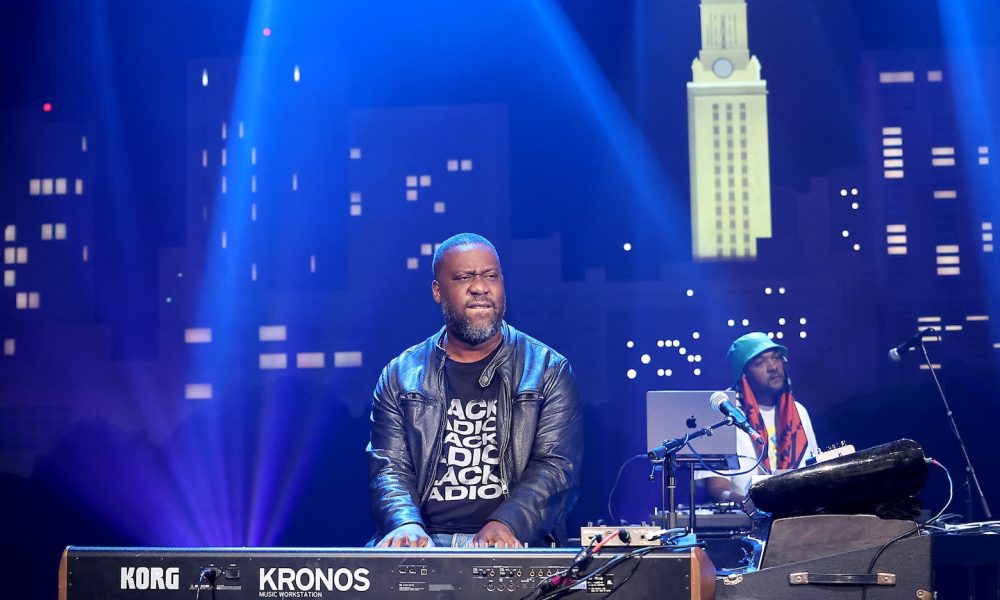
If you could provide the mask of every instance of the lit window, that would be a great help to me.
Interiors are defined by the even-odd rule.
[[[418,189],[407,189],[406,192],[406,197],[407,201],[414,201],[418,200]]]
[[[296,366],[301,369],[312,368],[325,368],[325,354],[322,352],[314,352],[310,353],[296,353]]]
[[[417,187],[418,183],[418,177],[416,176],[406,176],[406,187]]]
[[[4,229],[4,242],[16,242],[16,225],[7,225]]]
[[[56,240],[65,240],[67,236],[67,227],[65,223],[56,223],[54,229],[54,236]]]
[[[51,223],[43,223],[41,226],[41,240],[51,240],[53,236],[53,227]]]
[[[211,328],[186,328],[184,332],[184,342],[187,344],[200,344],[211,343],[212,339],[212,332]]]
[[[76,195],[82,195],[84,190],[83,180],[78,177],[75,181],[75,190],[74,190]]]
[[[16,272],[13,270],[4,270],[4,287],[14,287],[16,284]]]
[[[284,325],[266,325],[264,326],[259,326],[259,341],[287,341],[287,327]]]
[[[441,201],[434,203],[434,212],[437,213],[444,213],[445,211],[445,202]]]
[[[65,195],[67,192],[67,182],[66,178],[57,178],[55,181],[55,195]]]
[[[287,369],[287,355],[284,353],[261,353],[259,356],[259,368],[263,370],[276,369]]]
[[[355,217],[362,215],[362,206],[358,204],[351,204],[350,207],[350,216]]]
[[[334,366],[339,368],[350,367],[362,367],[362,352],[358,351],[342,351],[334,353]]]
[[[879,72],[879,82],[883,84],[910,83],[914,82],[914,72],[910,71],[903,71],[899,72]]]
[[[208,383],[191,383],[185,385],[185,399],[196,400],[206,400],[212,398],[212,384]]]
[[[349,158],[353,160],[362,159],[362,152],[360,148],[351,148],[349,152]]]
[[[415,270],[419,268],[419,262],[418,258],[414,257],[408,257],[406,264],[408,270]]]
[[[450,172],[459,171],[459,160],[447,160],[447,170]]]
[[[419,183],[420,187],[431,187],[431,175],[421,175],[419,179]]]
[[[462,171],[471,171],[473,167],[473,163],[471,159],[463,159],[460,164]]]

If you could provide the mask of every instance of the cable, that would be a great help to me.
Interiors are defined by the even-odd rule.
[[[631,457],[623,462],[619,470],[615,481],[609,494],[608,501],[608,514],[612,525],[617,524],[612,508],[612,499],[625,467],[631,462],[639,458],[647,458],[647,454],[638,454]]]
[[[639,548],[613,558],[600,567],[580,578],[572,581],[571,585],[576,586],[609,571],[624,562],[633,558],[640,559],[648,553],[658,550],[667,550],[671,551],[684,550],[696,547],[703,547],[702,543],[671,546],[651,546]],[[577,590],[566,587],[561,587],[545,594],[537,598],[537,600],[551,600]],[[616,587],[616,590],[624,584],[624,581]]]
[[[954,488],[952,479],[947,468],[937,460],[928,458],[928,462],[937,466],[943,469],[948,480],[949,486],[948,500],[936,515],[930,519],[923,525],[917,525],[912,529],[890,540],[881,546],[871,560],[867,569],[866,574],[872,573],[879,558],[891,545],[913,535],[918,532],[923,528],[929,526],[943,515],[952,501]],[[864,585],[862,592],[861,600],[867,600],[867,595],[868,585]]]
[[[213,600],[215,599],[215,593],[216,587],[215,582],[218,577],[222,574],[222,570],[216,567],[206,567],[201,569],[196,586],[196,593],[195,600],[199,600],[203,581],[207,581],[209,583]]]
[[[939,467],[943,470],[947,478],[949,486],[948,491],[948,498],[946,503],[936,515],[924,524],[925,527],[930,525],[942,517],[947,509],[950,505],[953,499],[954,486],[953,481],[948,470],[945,466],[935,459],[928,459],[929,463]]]
[[[875,565],[881,554],[893,544],[906,538],[916,533],[920,530],[920,524],[913,528],[913,529],[903,533],[885,543],[875,554],[870,562],[865,574],[871,574],[874,569]],[[862,594],[861,599],[866,600],[867,598],[868,585],[864,585],[862,589]]]
[[[736,472],[724,472],[713,469],[706,464],[702,456],[688,442],[687,446],[690,450],[698,459],[704,469],[723,477],[729,477],[746,474],[755,471],[761,464],[764,456],[769,452],[768,445],[769,442],[766,442],[755,462],[753,466],[745,470]],[[739,454],[737,458],[749,458]]]

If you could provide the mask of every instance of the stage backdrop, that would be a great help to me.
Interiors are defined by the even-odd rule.
[[[511,323],[565,353],[576,370],[584,403],[587,444],[582,493],[570,526],[609,517],[608,496],[621,462],[646,450],[645,393],[655,389],[723,389],[731,384],[725,351],[735,337],[759,329],[787,347],[797,397],[809,408],[821,445],[847,440],[860,448],[911,436],[963,483],[964,467],[927,367],[916,352],[890,364],[885,351],[924,326],[938,329],[924,340],[987,492],[1000,511],[1000,485],[992,470],[1000,345],[1000,271],[993,236],[1000,219],[1000,58],[996,8],[987,2],[861,1],[577,2],[283,3],[43,2],[3,8],[0,222],[4,259],[0,309],[0,470],[4,569],[29,591],[53,588],[61,546],[83,545],[358,545],[370,536],[364,454],[372,387],[386,361],[441,327],[441,315],[430,295],[434,246],[454,232],[475,231],[495,241],[503,263]],[[610,504],[614,518],[644,521],[660,500],[646,461],[632,462]],[[921,499],[936,510],[947,496],[945,479],[934,472]]]

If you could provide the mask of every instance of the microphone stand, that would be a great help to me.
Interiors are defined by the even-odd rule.
[[[966,447],[955,422],[952,411],[949,405],[945,394],[933,367],[922,338],[919,344],[927,365],[945,408],[951,430],[957,440],[965,462],[966,474],[966,486],[971,490],[970,479],[974,486],[987,521],[992,519],[992,514],[967,451]],[[972,511],[969,509],[969,520],[973,518]]]
[[[661,445],[648,451],[647,455],[655,467],[658,463],[664,471],[661,480],[661,525],[663,529],[676,529],[677,518],[675,496],[676,481],[675,476],[675,454],[692,441],[707,435],[713,435],[713,431],[720,427],[733,425],[734,421],[732,417],[728,417],[715,424],[677,438],[664,440]],[[689,509],[689,533],[694,531],[695,523],[694,501]],[[691,496],[694,496],[693,482],[694,465],[690,464],[692,485]],[[653,479],[652,471],[649,478]]]

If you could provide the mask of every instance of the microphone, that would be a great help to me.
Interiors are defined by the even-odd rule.
[[[748,434],[757,444],[764,445],[764,440],[755,429],[751,426],[743,412],[729,401],[728,395],[724,392],[719,391],[712,394],[710,401],[712,408],[732,420],[734,425]]]
[[[915,347],[921,344],[922,337],[937,330],[933,327],[927,327],[918,331],[908,339],[901,344],[893,348],[888,351],[889,358],[894,362],[900,362],[902,359],[902,353],[906,352]]]

